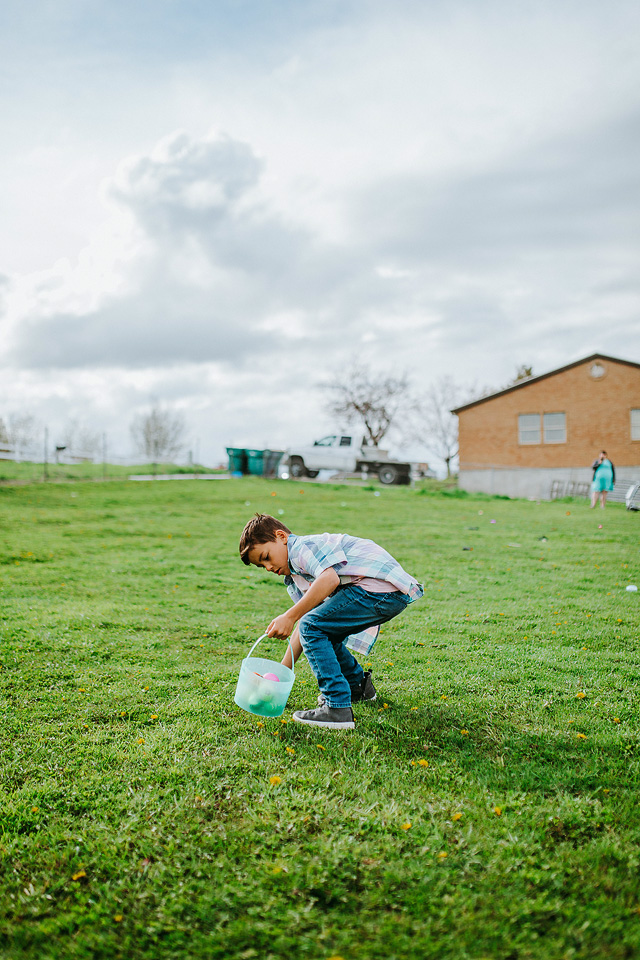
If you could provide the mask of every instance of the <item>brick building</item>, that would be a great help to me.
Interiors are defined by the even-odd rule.
[[[550,498],[553,482],[579,484],[590,483],[592,476],[590,465],[601,449],[605,449],[615,466],[617,479],[640,479],[640,364],[599,354],[588,357],[461,406],[452,411],[459,417],[460,464],[459,481],[461,489],[520,497]]]

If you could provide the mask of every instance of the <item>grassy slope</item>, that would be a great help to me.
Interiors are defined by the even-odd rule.
[[[47,479],[55,481],[72,481],[114,479],[125,479],[132,475],[148,475],[154,473],[154,465],[149,463],[134,465],[83,462],[85,463],[64,464],[48,463],[46,467]],[[27,461],[13,461],[0,459],[0,482],[30,482],[44,480],[45,464]],[[156,474],[186,474],[219,472],[217,468],[213,469],[199,465],[180,466],[173,464],[155,464]]]
[[[615,506],[592,512],[584,505],[429,496],[407,489],[365,489],[244,479],[219,483],[49,485],[0,489],[0,615],[2,714],[0,956],[10,958],[323,958],[619,958],[640,956],[638,662],[639,595],[625,592],[627,582],[639,582],[638,517]],[[278,579],[239,564],[236,544],[242,524],[256,509],[277,513],[296,531],[344,530],[379,540],[426,584],[426,597],[385,629],[371,658],[380,701],[357,708],[357,731],[332,734],[274,720],[261,723],[232,704],[239,663],[254,636],[289,602]],[[300,660],[290,708],[312,705],[318,692],[307,664]]]

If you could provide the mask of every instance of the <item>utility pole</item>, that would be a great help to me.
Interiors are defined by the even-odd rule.
[[[48,441],[48,427],[45,427],[44,432],[44,460],[43,462],[44,478],[45,482],[48,478],[48,463],[47,459]]]

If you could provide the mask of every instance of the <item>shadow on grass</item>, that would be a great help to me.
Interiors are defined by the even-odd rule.
[[[545,735],[523,730],[501,718],[499,731],[491,717],[475,717],[472,731],[452,725],[451,719],[425,707],[409,712],[389,699],[378,707],[378,701],[355,708],[356,730],[342,733],[319,730],[314,734],[324,742],[337,736],[347,749],[356,742],[362,751],[374,751],[382,764],[406,768],[420,758],[426,758],[433,771],[446,769],[450,775],[469,779],[486,790],[494,791],[582,794],[604,789],[635,790],[639,784],[639,772],[633,744],[623,744],[615,736],[581,739],[577,732],[556,731]],[[287,726],[289,742],[309,739],[309,728],[293,724]]]

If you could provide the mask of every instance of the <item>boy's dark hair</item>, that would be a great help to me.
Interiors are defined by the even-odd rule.
[[[270,542],[275,542],[276,538],[275,534],[277,530],[281,530],[288,534],[292,533],[285,524],[269,515],[263,514],[256,514],[245,526],[240,539],[239,548],[240,556],[245,566],[250,564],[248,554],[255,545]]]

